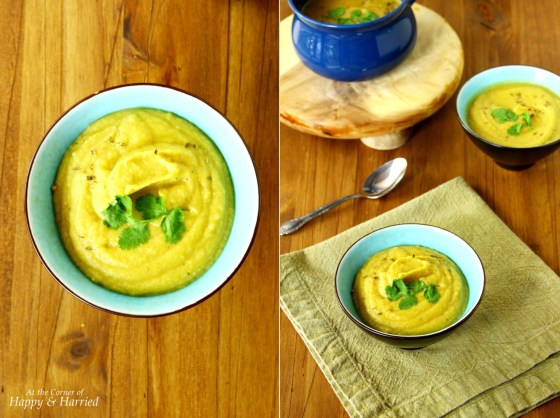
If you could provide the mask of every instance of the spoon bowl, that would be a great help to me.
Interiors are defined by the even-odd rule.
[[[290,220],[282,224],[280,228],[280,235],[282,236],[290,234],[298,230],[304,225],[316,217],[320,216],[339,204],[352,199],[361,197],[369,199],[376,199],[385,196],[397,186],[405,175],[407,166],[407,160],[400,157],[389,161],[382,165],[369,175],[363,184],[361,192],[343,197],[316,209],[309,213],[300,217]]]
[[[362,187],[362,196],[370,199],[382,197],[392,191],[400,182],[406,173],[407,161],[405,158],[399,157],[384,164],[369,175]]]

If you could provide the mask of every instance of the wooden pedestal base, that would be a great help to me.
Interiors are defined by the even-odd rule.
[[[398,148],[406,144],[412,135],[413,131],[413,126],[404,130],[368,137],[361,138],[361,142],[368,147],[379,150],[390,150]]]

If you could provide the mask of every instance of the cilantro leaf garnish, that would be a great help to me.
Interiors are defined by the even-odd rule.
[[[108,227],[112,229],[117,229],[128,222],[127,213],[131,213],[131,204],[129,196],[116,196],[115,200],[106,208],[102,213],[104,219],[103,223]]]
[[[432,285],[428,285],[428,286],[424,292],[424,295],[429,302],[433,304],[437,302],[439,299],[439,293],[438,293],[435,285],[431,284]]]
[[[379,17],[376,13],[369,11],[361,18],[363,22],[367,22],[373,20],[378,19]]]
[[[395,301],[400,297],[398,288],[395,286],[395,282],[394,281],[392,286],[386,286],[385,290],[387,298],[392,301]]]
[[[332,9],[328,11],[328,16],[331,18],[336,19],[342,17],[344,14],[346,9],[341,7],[339,8]]]
[[[498,108],[491,112],[492,117],[499,123],[511,122],[515,122],[520,118],[514,112],[508,109],[504,108]],[[531,115],[527,112],[522,112],[521,117],[525,123],[517,123],[509,127],[507,131],[508,134],[514,136],[518,136],[524,126],[532,126],[532,122]]]
[[[414,306],[418,303],[417,297],[413,294],[409,294],[402,299],[399,304],[399,309],[404,310],[409,309]]]
[[[329,10],[328,17],[336,20],[338,24],[350,24],[363,23],[371,21],[380,18],[377,14],[371,11],[363,12],[359,9],[355,9],[350,12],[350,17],[343,17],[347,10],[343,8],[338,8]]]
[[[118,243],[120,248],[126,250],[133,249],[147,242],[150,236],[150,233],[146,223],[138,223],[134,225],[126,228],[120,234]]]
[[[112,229],[117,229],[124,225],[130,225],[121,231],[118,242],[119,247],[124,250],[134,249],[148,241],[150,237],[150,232],[147,224],[163,216],[162,221],[160,225],[164,234],[166,242],[174,244],[180,241],[186,229],[184,222],[184,217],[183,210],[179,208],[174,208],[168,212],[163,196],[154,196],[149,194],[137,199],[135,204],[136,210],[142,214],[143,219],[141,220],[135,218],[132,211],[132,200],[129,196],[123,195],[117,196],[102,213],[104,225]]]
[[[499,123],[503,123],[509,121],[516,121],[518,120],[518,116],[512,111],[508,109],[504,108],[500,108],[492,111],[491,116]]]
[[[362,13],[363,12],[359,9],[356,9],[352,11],[350,15],[351,15],[352,18],[356,18],[361,17]]]
[[[415,294],[419,293],[426,288],[426,284],[422,281],[412,281],[414,282],[410,282],[407,286],[410,292],[411,293],[415,295]]]
[[[339,18],[337,21],[338,24],[352,24],[354,23],[352,19],[350,18]]]
[[[392,301],[396,301],[400,299],[399,306],[401,310],[409,309],[419,303],[416,295],[424,290],[424,296],[431,303],[436,303],[439,299],[439,295],[436,289],[436,286],[432,284],[427,286],[423,280],[406,283],[401,279],[394,279],[391,286],[386,286],[385,291],[387,298]]]
[[[394,279],[391,286],[386,286],[385,291],[388,299],[392,301],[396,301],[402,296],[408,295],[408,289],[406,285],[402,279]]]
[[[145,220],[150,219],[154,219],[159,217],[167,213],[165,202],[163,196],[158,196],[156,197],[151,194],[146,195],[141,197],[136,200],[135,207],[138,212],[140,212]]]
[[[123,196],[117,196],[115,200],[121,204],[129,214],[130,213],[132,212],[132,201],[130,197],[126,195],[121,195]]]
[[[408,290],[407,286],[402,279],[398,279],[395,281],[394,282],[399,290],[399,293],[403,295],[404,295],[408,294]]]
[[[165,240],[169,243],[174,244],[181,240],[183,234],[186,230],[183,220],[184,218],[183,210],[179,208],[174,208],[164,217],[161,223],[161,227],[164,233]]]
[[[523,127],[523,125],[522,123],[518,123],[513,125],[508,129],[507,133],[510,135],[514,136],[518,136],[520,133]]]

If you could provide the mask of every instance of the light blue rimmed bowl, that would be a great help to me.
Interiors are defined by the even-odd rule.
[[[462,239],[456,235],[444,229],[434,226],[419,224],[400,224],[377,230],[363,237],[351,246],[343,256],[336,271],[335,282],[336,295],[344,313],[360,328],[374,337],[384,342],[401,348],[410,349],[422,348],[439,341],[456,329],[471,316],[481,301],[485,285],[485,276],[482,262],[474,250]],[[449,257],[462,271],[467,281],[469,288],[469,298],[466,309],[458,320],[449,326],[439,331],[428,334],[416,335],[400,335],[384,333],[371,327],[362,320],[354,305],[351,293],[356,275],[359,270],[372,255],[387,248],[399,245],[418,245],[433,249]]]
[[[28,225],[32,240],[43,263],[56,280],[67,290],[81,300],[97,308],[122,315],[147,317],[164,315],[184,310],[206,299],[222,287],[234,274],[245,258],[253,241],[257,226],[259,210],[259,189],[255,167],[244,141],[228,120],[209,105],[186,92],[166,86],[151,84],[135,84],[115,87],[102,91],[84,99],[63,114],[48,132],[40,144],[33,158],[28,174],[25,199]],[[228,166],[233,183],[236,208],[231,233],[222,253],[213,265],[202,276],[182,289],[156,296],[130,296],[114,292],[95,284],[78,269],[66,252],[59,237],[54,212],[51,189],[60,162],[68,147],[87,126],[99,118],[119,110],[138,107],[156,108],[174,113],[195,124],[211,138],[221,152]]]
[[[537,161],[546,157],[560,147],[560,138],[552,142],[540,146],[520,148],[509,147],[497,144],[477,134],[470,126],[468,122],[468,110],[472,101],[482,92],[493,85],[505,83],[519,82],[535,84],[546,88],[560,96],[560,76],[541,68],[521,65],[509,65],[491,68],[477,74],[468,80],[459,91],[456,103],[456,110],[460,124],[467,133],[474,144],[502,167],[511,170],[522,170],[530,167]]]

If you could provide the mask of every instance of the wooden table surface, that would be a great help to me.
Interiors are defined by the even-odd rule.
[[[471,143],[458,123],[455,113],[455,95],[442,110],[418,126],[410,142],[402,148],[391,151],[372,150],[355,141],[340,141],[313,137],[281,126],[280,222],[303,214],[327,202],[360,189],[362,182],[372,170],[387,160],[400,156],[408,159],[409,169],[401,185],[387,197],[377,201],[357,200],[346,203],[292,235],[280,239],[280,253],[298,250],[319,242],[391,209],[457,176],[463,176],[508,226],[544,260],[556,273],[560,273],[560,151],[520,173],[507,171],[497,166]],[[425,0],[420,2],[443,15],[455,29],[463,42],[465,53],[465,70],[463,81],[486,68],[506,64],[523,64],[539,66],[560,74],[560,32],[557,28],[557,18],[560,14],[560,3],[519,0],[457,0]],[[281,341],[280,346],[280,409],[282,417],[328,417],[347,416],[336,396],[286,316],[282,312],[280,322]],[[528,413],[528,417],[560,417],[560,399],[556,399]],[[286,0],[281,0],[281,19],[290,14]]]
[[[228,417],[278,416],[278,317],[277,288],[278,153],[277,86],[277,36],[278,2],[271,0],[243,0],[229,1],[99,0],[95,1],[7,0],[0,7],[0,59],[5,68],[0,73],[0,193],[2,197],[0,255],[0,308],[2,319],[0,333],[0,416],[91,417]],[[162,83],[182,88],[202,98],[228,117],[244,137],[257,166],[261,192],[261,213],[257,236],[248,258],[234,277],[219,292],[205,302],[182,313],[156,319],[136,319],[104,313],[81,302],[62,289],[41,264],[31,244],[24,213],[25,182],[30,160],[47,129],[75,102],[105,87],[134,82]],[[30,411],[8,405],[13,397],[25,398],[28,390],[84,390],[82,398],[99,399],[98,407],[44,407]],[[46,402],[48,396],[34,396]]]

